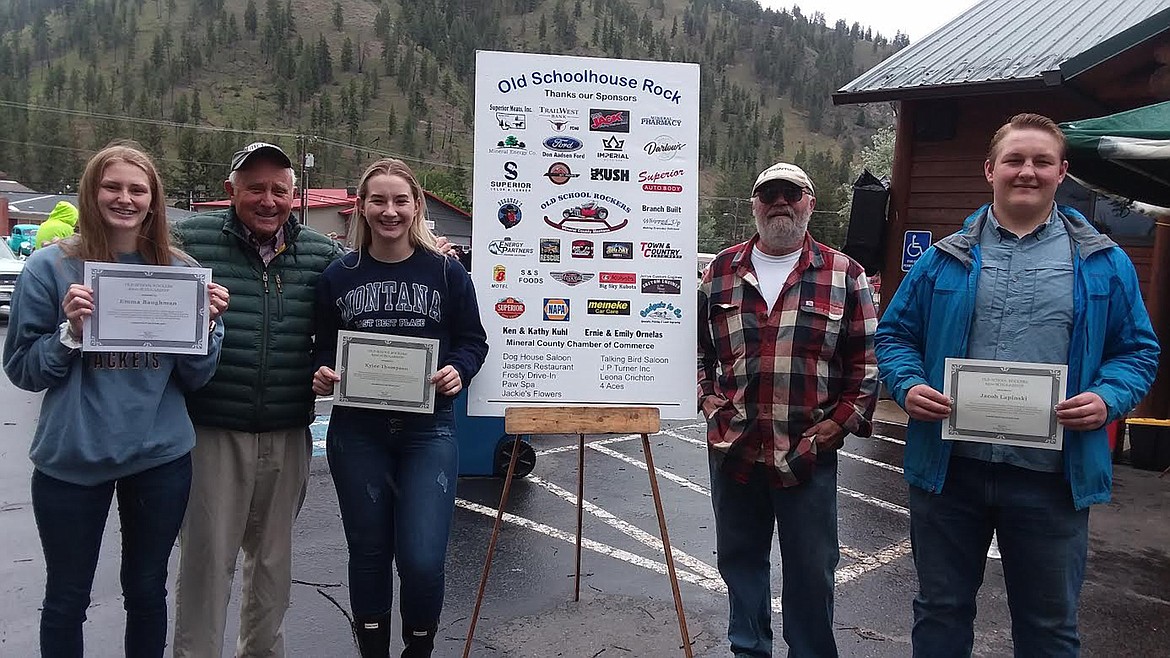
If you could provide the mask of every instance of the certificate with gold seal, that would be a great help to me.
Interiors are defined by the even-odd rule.
[[[437,339],[419,338],[367,332],[339,331],[335,370],[340,377],[334,401],[334,405],[417,413],[433,413],[435,404],[435,388],[429,379],[437,370],[439,343]]]
[[[944,421],[942,435],[943,440],[960,440],[1056,450],[1063,449],[1063,428],[1057,421],[1055,406],[1065,398],[1068,365],[950,358],[945,361],[943,393],[953,400],[951,415]]]

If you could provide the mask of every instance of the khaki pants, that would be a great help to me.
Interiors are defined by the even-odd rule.
[[[257,434],[197,426],[190,500],[180,538],[180,567],[176,593],[176,620],[174,656],[184,658],[221,658],[226,618],[237,556],[242,548],[244,555],[240,629],[235,655],[241,657],[284,656],[283,619],[290,600],[292,527],[305,496],[311,445],[306,427]]]

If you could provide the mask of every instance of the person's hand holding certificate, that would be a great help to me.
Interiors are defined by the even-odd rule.
[[[453,395],[461,388],[458,375],[454,372],[454,383],[450,381],[450,366],[436,373],[439,344],[437,339],[418,338],[365,332],[339,331],[335,370],[323,366],[314,374],[313,389],[317,394],[327,394],[337,385],[334,405],[432,414],[435,405],[436,385],[444,394]]]
[[[206,268],[137,265],[86,261],[84,268],[85,286],[73,286],[65,302],[65,309],[71,325],[82,320],[82,351],[136,351],[181,354],[207,354],[210,322],[227,306],[227,289],[211,283],[211,270]]]
[[[1068,366],[1060,364],[1024,363],[948,358],[945,362],[943,395],[955,400],[943,424],[942,439],[961,440],[1060,450],[1063,442],[1063,427],[1057,417],[1056,407],[1064,398]]]

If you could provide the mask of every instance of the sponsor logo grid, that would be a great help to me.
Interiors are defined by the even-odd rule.
[[[682,320],[691,314],[686,262],[695,251],[698,114],[697,105],[697,70],[688,65],[505,53],[479,52],[476,65],[491,75],[477,77],[475,191],[495,192],[491,205],[475,204],[472,255],[482,248],[487,253],[473,271],[477,287],[498,288],[488,304],[493,310],[484,320],[492,347],[487,365],[503,372],[503,381],[481,396],[472,385],[471,408],[500,411],[510,401],[555,402],[621,400],[622,382],[673,382],[694,370],[687,358],[672,353],[694,329]],[[624,361],[615,367],[622,377],[599,376],[598,354],[612,352]],[[489,224],[483,221],[492,209],[496,212]],[[671,74],[688,82],[671,83]]]

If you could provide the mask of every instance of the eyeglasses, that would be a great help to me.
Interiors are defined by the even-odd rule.
[[[793,185],[775,185],[762,187],[757,191],[755,196],[759,198],[762,203],[769,205],[773,203],[782,196],[788,204],[793,204],[799,202],[803,197],[805,193],[804,188]]]

